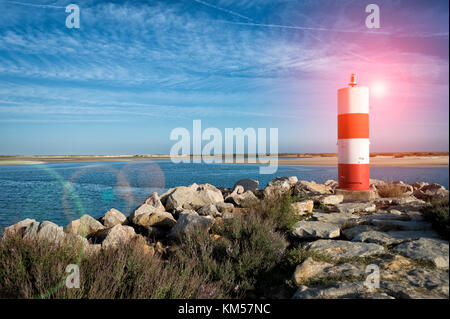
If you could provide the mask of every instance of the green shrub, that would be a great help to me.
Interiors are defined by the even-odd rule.
[[[449,198],[437,200],[431,202],[431,206],[428,206],[422,209],[425,218],[432,223],[434,229],[439,233],[442,238],[449,239]]]

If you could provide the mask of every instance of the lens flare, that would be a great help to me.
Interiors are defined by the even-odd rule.
[[[386,94],[386,88],[383,82],[375,82],[371,87],[371,92],[373,96],[377,98],[381,98],[385,96]]]

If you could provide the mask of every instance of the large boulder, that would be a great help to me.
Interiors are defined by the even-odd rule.
[[[253,192],[257,190],[259,186],[259,181],[251,179],[242,179],[235,183],[234,187],[233,185],[233,191],[238,185],[243,187],[244,188],[244,192],[249,190]]]
[[[92,217],[86,214],[79,219],[71,221],[69,224],[64,227],[64,232],[72,234],[77,234],[82,236],[85,237],[98,231],[105,228],[101,223]]]
[[[5,228],[2,236],[4,237],[17,234],[18,232],[22,237],[24,234],[24,232],[29,225],[33,223],[36,223],[36,220],[28,218],[27,218],[17,223]]]
[[[169,212],[156,210],[146,213],[140,214],[134,217],[133,222],[135,225],[169,228],[173,227],[177,223],[172,214],[168,213]]]
[[[29,224],[24,231],[23,238],[38,239],[43,239],[51,241],[60,241],[64,239],[66,235],[62,227],[55,224],[49,221],[45,221],[41,222],[33,222]]]
[[[101,221],[105,227],[112,227],[118,224],[123,224],[126,220],[126,216],[119,211],[119,210],[113,208],[106,212],[105,214],[101,219]]]
[[[189,213],[181,212],[178,219],[176,224],[171,230],[168,236],[174,238],[181,239],[186,236],[190,235],[197,232],[207,232],[211,228],[215,221],[215,219],[211,216],[200,216],[195,214]]]
[[[122,244],[126,244],[136,237],[136,233],[132,227],[118,224],[110,228],[100,230],[96,234],[95,233],[91,239],[94,244],[101,244],[101,248],[115,248]]]
[[[423,260],[433,263],[437,268],[448,269],[449,267],[449,245],[448,241],[438,239],[426,238],[421,238],[414,241],[402,243],[394,248],[394,251],[404,256],[417,260]]]
[[[232,212],[234,208],[234,205],[231,203],[221,202],[219,202],[215,204],[215,206],[219,212],[220,213]]]
[[[344,199],[344,196],[342,195],[325,195],[327,196],[323,196],[319,197],[318,201],[322,204],[325,205],[336,205],[342,203]]]
[[[166,193],[163,198],[165,202],[165,206],[166,210],[170,210],[191,209],[196,210],[207,204],[215,204],[219,202],[223,202],[224,200],[223,196],[221,191],[215,187],[209,184],[203,184],[201,185],[193,184],[187,187],[185,186],[175,187],[170,193]]]
[[[144,204],[147,204],[152,206],[159,210],[165,211],[163,210],[165,210],[164,206],[161,201],[159,197],[157,192],[153,192],[144,202]]]
[[[322,184],[317,184],[316,182],[312,181],[306,181],[302,180],[295,184],[294,191],[294,195],[300,194],[315,195],[328,194],[332,194],[333,192],[333,188],[329,186]]]
[[[338,225],[334,224],[316,221],[300,221],[293,225],[291,233],[294,237],[302,239],[327,238],[334,238],[340,236],[340,229]]]

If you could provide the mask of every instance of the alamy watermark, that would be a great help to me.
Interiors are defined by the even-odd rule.
[[[380,271],[378,266],[374,264],[371,264],[366,267],[365,272],[370,274],[366,277],[364,284],[364,286],[368,289],[376,289],[380,288]]]
[[[79,29],[80,27],[80,9],[78,5],[74,4],[70,4],[65,8],[65,12],[70,14],[66,17],[65,24],[67,28],[75,28]]]
[[[76,288],[80,288],[80,273],[79,266],[75,264],[70,264],[66,266],[65,272],[70,274],[66,277],[66,281],[65,284],[67,288],[71,289]]]
[[[221,163],[224,161],[228,163],[250,163],[269,164],[266,166],[259,166],[259,174],[272,174],[276,172],[278,168],[278,128],[269,128],[269,139],[267,139],[267,128],[247,128],[244,130],[241,128],[225,128],[225,137],[223,141],[222,131],[218,128],[210,127],[202,131],[201,120],[194,120],[192,131],[192,153],[191,150],[191,134],[188,129],[181,127],[176,128],[171,131],[170,140],[177,141],[172,147],[170,151],[170,156],[173,163],[190,163],[192,158],[193,163]],[[269,141],[269,153],[267,149],[267,141]],[[203,147],[203,141],[209,141]],[[247,143],[247,152],[245,152],[245,146]]]

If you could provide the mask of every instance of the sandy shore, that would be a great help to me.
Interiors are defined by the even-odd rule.
[[[449,166],[449,156],[430,156],[418,157],[414,156],[410,157],[395,158],[395,157],[384,156],[382,157],[370,157],[370,165],[373,166]],[[312,157],[310,158],[286,159],[279,159],[278,165],[284,165],[327,166],[337,166],[337,157]]]
[[[33,157],[0,157],[0,165],[14,165],[37,164],[52,162],[85,162],[130,161],[168,160],[170,160],[170,156],[128,156],[57,156],[45,157],[41,156]],[[385,156],[376,156],[370,158],[370,166],[449,166],[449,156],[407,156],[403,157]],[[324,166],[337,166],[337,156],[331,156],[326,157],[320,156],[310,156],[312,157],[292,158],[279,158],[278,163],[280,165]]]

